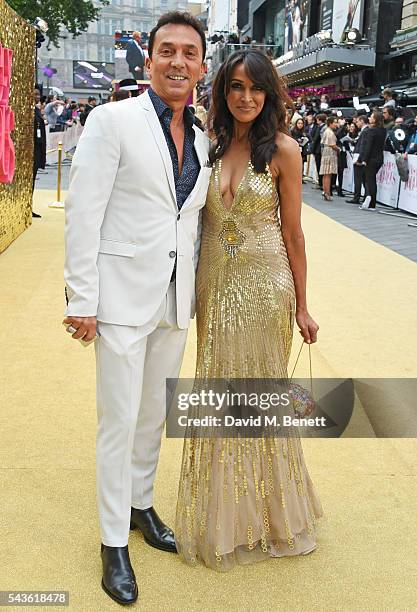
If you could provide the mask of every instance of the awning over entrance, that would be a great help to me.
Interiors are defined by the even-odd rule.
[[[374,49],[369,46],[362,46],[328,46],[312,52],[284,63],[278,61],[274,62],[281,74],[285,76],[288,84],[293,85],[319,80],[327,77],[340,75],[366,68],[374,68],[376,55]]]
[[[402,47],[388,53],[385,57],[385,59],[390,59],[398,57],[400,57],[409,53],[412,53],[417,51],[417,42],[414,42],[414,43],[406,47]]]

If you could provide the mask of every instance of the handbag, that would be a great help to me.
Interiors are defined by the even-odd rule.
[[[289,385],[289,393],[292,399],[294,411],[297,418],[306,418],[315,410],[316,404],[313,395],[312,361],[311,360],[311,344],[308,344],[309,354],[309,365],[310,391],[301,385],[293,382],[293,375],[301,354],[305,342],[303,340],[294,365],[290,378]]]

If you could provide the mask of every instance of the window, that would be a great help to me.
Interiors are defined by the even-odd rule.
[[[113,36],[116,30],[122,30],[121,21],[120,19],[108,18],[102,18],[98,23],[98,33],[104,35],[108,35]]]
[[[141,20],[142,21],[134,21],[133,24],[134,30],[140,32],[147,32],[151,29],[150,28],[149,22]]]
[[[137,8],[148,8],[148,0],[135,0],[136,9]]]
[[[114,47],[112,46],[101,46],[100,48],[99,46],[98,60],[101,62],[110,62],[110,63],[114,62]]]
[[[72,45],[72,49],[73,59],[76,60],[87,60],[87,47],[85,43],[81,42],[73,42]]]

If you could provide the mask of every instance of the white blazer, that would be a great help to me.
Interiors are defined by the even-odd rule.
[[[180,328],[188,328],[190,317],[194,316],[195,292],[195,272],[198,256],[201,226],[199,213],[205,202],[211,170],[207,165],[209,140],[195,125],[195,147],[201,168],[196,184],[179,212],[177,207],[172,163],[163,131],[149,95],[145,92],[141,96],[97,107],[90,114],[72,161],[69,192],[65,204],[66,221],[65,228],[66,257],[65,262],[65,278],[69,303],[65,314],[69,316],[97,316],[98,320],[107,323],[137,326],[147,323],[156,312],[168,288],[176,256],[177,321]]]

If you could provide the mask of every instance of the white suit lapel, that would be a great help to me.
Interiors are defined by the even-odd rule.
[[[194,125],[195,139],[194,145],[201,168],[207,167],[208,156],[207,147],[204,135],[200,128],[199,128]]]
[[[207,189],[209,180],[211,173],[211,169],[208,165],[208,147],[206,138],[201,130],[194,125],[195,137],[194,145],[200,165],[200,171],[195,184],[191,192],[185,201],[182,208],[188,206],[194,199],[195,195],[204,184],[204,189]]]
[[[148,93],[146,92],[139,97],[139,101],[144,109],[148,112],[144,113],[150,126],[152,134],[160,152],[164,165],[174,204],[176,208],[176,195],[174,175],[171,158],[164,134],[158,117]]]

